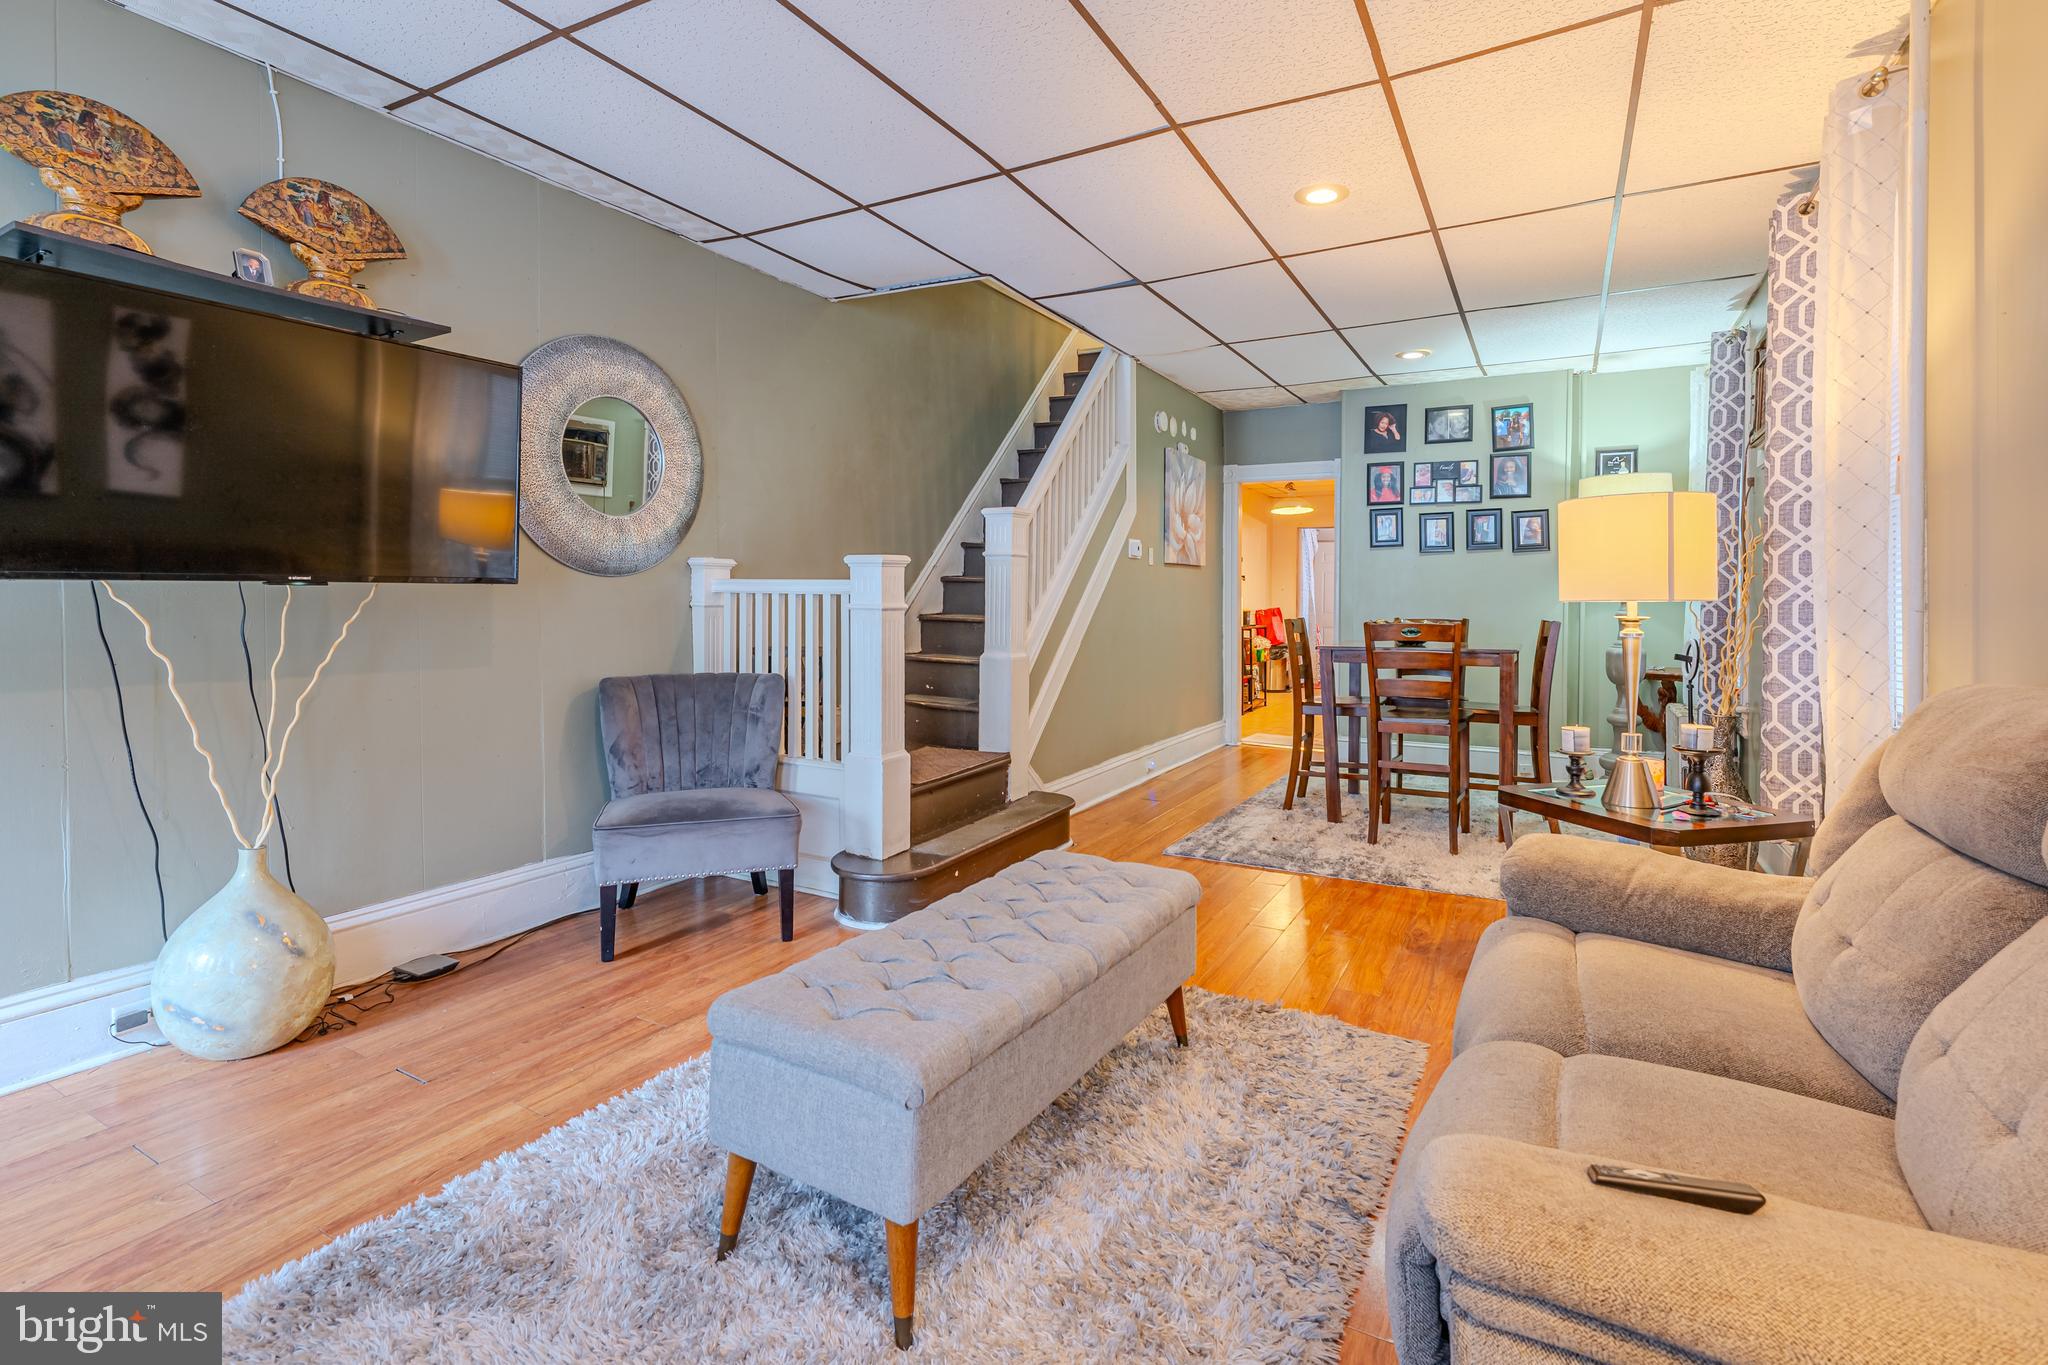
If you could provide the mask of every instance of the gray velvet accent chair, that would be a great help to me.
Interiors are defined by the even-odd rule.
[[[794,878],[801,819],[795,803],[772,786],[779,757],[785,704],[785,681],[780,675],[727,673],[605,677],[598,686],[599,720],[612,796],[593,824],[593,865],[600,896],[601,958],[610,962],[614,955],[616,910],[633,906],[641,882],[748,874],[757,896],[766,892],[765,872],[778,874],[782,941],[793,938]]]
[[[1926,702],[1837,796],[1814,841],[1810,878],[1776,877],[1676,859],[1642,848],[1549,834],[1517,840],[1501,872],[1509,915],[1481,936],[1459,1006],[1452,1059],[1407,1140],[1387,1212],[1389,1314],[1403,1365],[1450,1360],[2048,1360],[2048,688],[1966,687]],[[1757,1186],[1768,1202],[1748,1216],[1592,1185],[1585,1170],[1593,1162],[1637,1165]]]

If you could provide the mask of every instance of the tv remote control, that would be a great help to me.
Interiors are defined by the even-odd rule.
[[[1588,1166],[1587,1173],[1592,1183],[1614,1187],[1743,1214],[1753,1213],[1766,1203],[1762,1193],[1753,1186],[1736,1182],[1713,1181],[1644,1167],[1595,1164]]]

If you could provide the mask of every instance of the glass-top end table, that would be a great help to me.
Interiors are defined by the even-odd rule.
[[[1518,811],[1642,843],[1677,857],[1691,847],[1785,841],[1794,845],[1792,875],[1803,875],[1815,823],[1809,819],[1772,815],[1695,818],[1664,810],[1642,814],[1608,810],[1602,805],[1597,784],[1589,796],[1576,798],[1559,795],[1552,784],[1502,786],[1495,795],[1503,812]],[[1662,793],[1674,807],[1686,799],[1684,793],[1667,791]],[[1513,819],[1503,819],[1508,845],[1514,840]]]

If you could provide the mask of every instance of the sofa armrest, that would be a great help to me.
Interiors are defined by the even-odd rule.
[[[1452,1341],[1461,1330],[1485,1339],[1518,1338],[1591,1359],[1667,1358],[1667,1353],[1726,1360],[1909,1360],[1919,1362],[2048,1359],[2048,1256],[1826,1209],[1774,1196],[1754,1215],[1741,1215],[1590,1184],[1584,1169],[1595,1158],[1495,1137],[1457,1134],[1439,1139],[1418,1154],[1417,1235],[1409,1238],[1398,1274],[1428,1273],[1422,1259],[1433,1256]],[[1441,1356],[1444,1341],[1413,1342],[1417,1361]],[[1443,1328],[1423,1321],[1408,1326],[1419,1337]]]
[[[1792,933],[1812,881],[1745,871],[1673,857],[1644,847],[1562,835],[1540,834],[1519,838],[1502,861],[1501,882],[1509,914],[1551,921],[1575,932],[1613,935],[1789,972]]]

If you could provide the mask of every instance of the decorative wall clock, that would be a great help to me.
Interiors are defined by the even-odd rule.
[[[147,242],[120,222],[123,214],[138,207],[147,197],[199,197],[202,191],[180,158],[147,128],[108,105],[74,94],[48,90],[27,90],[0,97],[0,148],[35,167],[43,184],[57,194],[61,208],[26,218],[26,224],[152,255]]]
[[[289,291],[365,308],[376,307],[368,294],[354,284],[353,277],[372,261],[404,259],[406,251],[387,221],[363,199],[340,185],[294,175],[267,183],[246,196],[238,213],[287,241],[293,255],[306,266],[310,277],[288,285]]]

